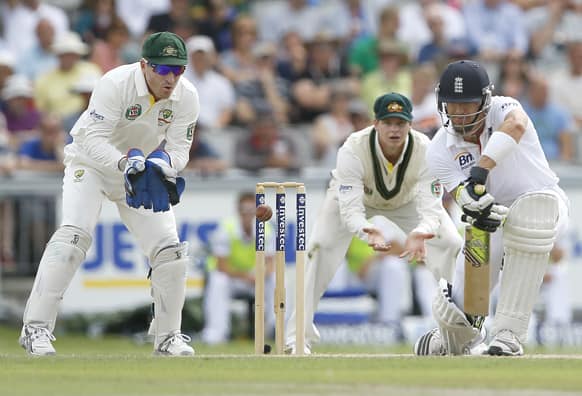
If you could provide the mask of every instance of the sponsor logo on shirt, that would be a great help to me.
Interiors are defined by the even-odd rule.
[[[102,121],[104,120],[104,116],[98,113],[97,113],[95,109],[93,109],[89,114],[91,118],[95,121]]]
[[[348,193],[346,192],[352,191],[352,186],[350,185],[340,185],[339,188],[339,192],[342,193]]]
[[[158,120],[158,126],[163,126],[163,125],[171,123],[173,119],[173,111],[169,109],[163,109],[159,111]]]
[[[519,105],[515,102],[506,102],[508,103],[503,103],[501,106],[501,110],[504,110],[510,107],[516,107]]]
[[[455,160],[458,161],[459,165],[463,170],[473,166],[475,163],[475,159],[471,153],[469,152],[461,152],[456,155]]]
[[[142,108],[140,104],[136,104],[127,108],[125,115],[126,119],[132,121],[136,119],[141,115],[142,109]]]
[[[438,179],[431,183],[431,192],[434,197],[439,198],[442,196],[442,185]]]
[[[194,131],[195,127],[195,123],[191,123],[187,128],[187,132],[186,137],[188,141],[192,141],[193,139]]]

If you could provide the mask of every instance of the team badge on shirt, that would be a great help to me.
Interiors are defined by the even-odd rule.
[[[173,119],[173,111],[169,109],[163,109],[159,111],[158,120],[158,126],[162,126],[171,123]]]
[[[142,108],[140,104],[136,104],[127,108],[125,115],[126,119],[132,121],[136,119],[140,116],[142,112]]]
[[[431,191],[432,195],[438,198],[440,198],[442,195],[442,185],[438,179],[431,183]]]
[[[367,195],[372,195],[373,191],[372,189],[364,185],[364,193]]]

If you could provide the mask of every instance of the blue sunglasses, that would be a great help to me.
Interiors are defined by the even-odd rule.
[[[156,74],[164,76],[172,72],[175,76],[179,76],[183,74],[185,70],[185,66],[175,65],[164,65],[154,64],[148,61],[145,62],[153,69]]]

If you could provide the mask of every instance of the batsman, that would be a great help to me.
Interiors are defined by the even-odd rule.
[[[61,224],[46,246],[24,314],[24,323],[19,342],[30,355],[55,355],[53,331],[60,302],[76,271],[84,260],[92,241],[92,234],[99,217],[103,201],[107,199],[116,204],[121,219],[135,238],[140,249],[149,260],[154,314],[149,333],[154,336],[154,351],[155,355],[186,356],[195,354],[193,348],[188,344],[189,338],[181,333],[181,314],[185,297],[186,269],[189,262],[187,245],[179,241],[172,205],[178,203],[185,181],[176,174],[187,165],[195,124],[200,109],[197,90],[186,80],[180,78],[188,61],[184,41],[178,36],[167,31],[150,35],[143,43],[141,61],[115,68],[101,78],[92,94],[88,107],[71,130],[74,141],[65,148],[65,172],[63,182],[62,217]]]
[[[437,90],[438,109],[442,117],[443,125],[432,140],[427,151],[427,161],[431,171],[453,195],[463,211],[465,220],[472,225],[467,235],[465,254],[458,255],[453,283],[440,280],[440,288],[433,303],[433,314],[439,327],[428,332],[415,343],[414,352],[419,355],[449,355],[485,353],[491,355],[513,356],[522,355],[530,316],[548,265],[557,230],[568,225],[569,200],[558,185],[558,178],[550,168],[543,152],[535,127],[518,101],[510,97],[492,96],[493,86],[485,69],[477,62],[464,60],[450,63],[441,75]],[[482,326],[482,312],[475,312],[474,308],[497,284],[500,277],[499,296],[492,324],[491,336],[487,337]],[[484,282],[468,282],[477,272],[486,267]]]

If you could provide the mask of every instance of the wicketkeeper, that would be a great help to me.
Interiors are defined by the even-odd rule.
[[[181,77],[187,63],[187,53],[183,40],[173,33],[163,32],[150,35],[143,44],[141,61],[115,68],[102,77],[95,88],[88,107],[72,129],[73,142],[65,148],[65,173],[63,183],[62,222],[45,249],[25,311],[20,343],[31,355],[55,355],[53,331],[60,301],[92,242],[92,234],[100,213],[102,203],[106,198],[116,204],[122,221],[133,235],[143,253],[148,257],[151,270],[151,292],[154,303],[154,317],[149,332],[154,335],[154,353],[164,355],[194,355],[194,350],[188,344],[189,338],[181,333],[181,313],[185,297],[186,269],[189,262],[187,244],[179,242],[172,205],[178,203],[185,182],[176,175],[186,166],[199,109],[198,94],[193,85]]]

